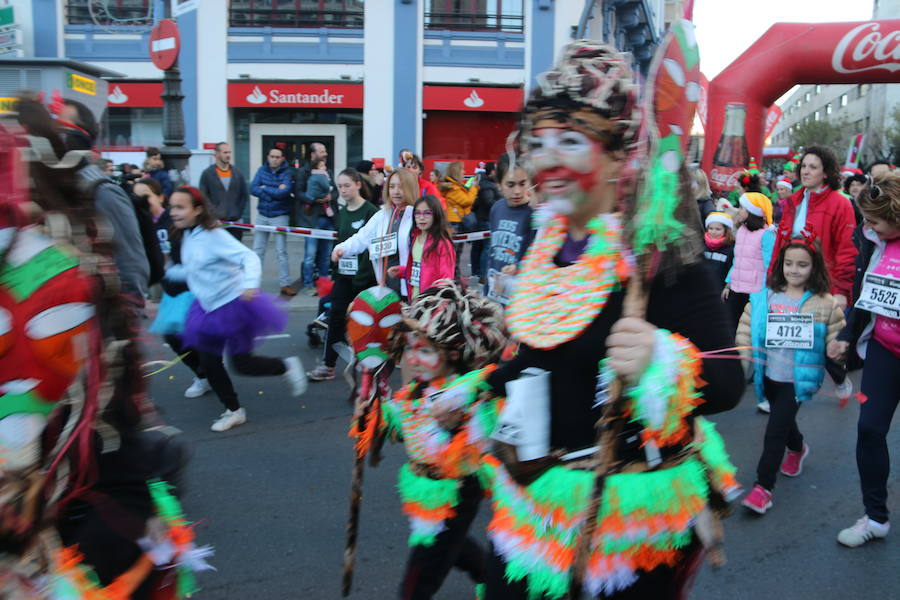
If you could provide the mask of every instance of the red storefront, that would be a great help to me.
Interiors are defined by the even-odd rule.
[[[162,122],[162,112],[163,102],[161,96],[163,89],[162,82],[132,82],[110,81],[109,86],[107,120],[105,127],[104,151],[143,151],[147,145],[159,145]]]
[[[506,152],[506,145],[509,134],[516,129],[524,97],[522,88],[425,85],[423,91],[423,159],[427,169],[446,167],[447,163],[460,160],[465,161],[465,172],[472,173],[479,161],[496,161],[500,155]]]

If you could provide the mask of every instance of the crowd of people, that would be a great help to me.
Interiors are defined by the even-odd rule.
[[[733,409],[749,380],[767,422],[753,485],[740,504],[761,516],[772,509],[776,477],[799,477],[817,442],[816,432],[801,432],[796,416],[831,376],[842,403],[854,396],[848,371],[863,368],[856,452],[864,516],[837,534],[839,543],[854,548],[889,533],[887,435],[900,393],[900,235],[900,173],[887,164],[872,164],[868,174],[841,168],[832,150],[815,145],[800,151],[771,188],[752,162],[731,193],[713,196],[702,169],[680,166],[658,224],[641,229],[646,174],[634,173],[632,157],[648,150],[636,85],[624,56],[605,45],[583,40],[570,45],[529,98],[510,150],[467,177],[461,160],[429,174],[418,155],[402,149],[393,168],[365,160],[333,176],[323,143],[312,143],[307,163],[295,170],[277,145],[249,181],[232,163],[232,148],[223,141],[195,187],[173,183],[154,147],[141,168],[92,160],[97,126],[87,108],[69,100],[52,120],[38,100],[22,98],[17,119],[31,136],[30,213],[10,201],[0,206],[0,259],[0,325],[25,318],[30,339],[60,334],[33,323],[55,302],[84,316],[54,356],[72,360],[64,382],[39,392],[49,408],[20,396],[21,413],[33,415],[29,453],[5,453],[0,492],[17,510],[3,513],[3,536],[16,542],[0,565],[17,573],[54,572],[56,584],[84,587],[132,585],[126,597],[150,598],[173,584],[172,565],[183,575],[204,567],[203,554],[184,533],[163,479],[177,486],[184,454],[171,439],[150,437],[160,424],[137,374],[137,337],[147,299],[160,302],[149,328],[196,376],[185,396],[217,395],[224,409],[210,427],[220,433],[246,423],[247,415],[223,362],[227,355],[239,375],[284,377],[286,392],[299,397],[311,382],[334,380],[340,343],[348,339],[348,306],[374,285],[391,290],[403,305],[385,350],[401,369],[402,385],[379,403],[368,433],[402,442],[410,461],[401,469],[399,490],[411,525],[410,552],[399,594],[404,600],[433,598],[453,566],[467,573],[487,600],[578,597],[581,592],[608,599],[682,597],[706,552],[715,560],[722,542],[719,521],[742,492],[722,439],[705,415]],[[256,355],[259,338],[287,327],[285,300],[302,293],[319,296],[323,279],[334,284],[319,299],[328,327],[321,362],[307,372],[298,358]],[[242,228],[219,225],[245,219],[251,195],[256,197],[255,225],[335,230],[337,241],[307,236],[299,280],[293,280],[285,235],[257,228],[248,247]],[[139,523],[163,522],[154,535],[109,524],[100,514],[126,496],[140,500],[128,506]],[[273,234],[277,261],[278,295],[262,291],[262,263]],[[74,543],[98,578],[84,583],[57,551]],[[469,535],[483,497],[491,504],[486,548]],[[453,234],[489,231],[466,252]],[[40,585],[31,574],[1,586]],[[24,519],[47,510],[55,520]],[[3,388],[19,394],[25,380]],[[78,407],[53,412],[53,402]]]

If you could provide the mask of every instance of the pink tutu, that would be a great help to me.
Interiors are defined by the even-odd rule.
[[[250,353],[257,344],[257,337],[283,331],[287,325],[288,317],[286,306],[284,302],[264,293],[259,293],[249,301],[240,297],[210,312],[204,311],[198,302],[194,302],[189,309],[183,335],[185,346],[203,352],[220,355],[227,353],[232,355]]]

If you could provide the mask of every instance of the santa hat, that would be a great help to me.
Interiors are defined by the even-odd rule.
[[[719,223],[730,229],[733,229],[733,221],[732,217],[727,214],[723,212],[712,212],[705,218],[705,226],[708,227],[712,223]]]
[[[780,177],[776,183],[776,187],[784,187],[789,189],[793,189],[793,183],[791,179],[787,177]]]
[[[855,174],[858,170],[848,165],[845,165],[841,171],[841,175],[845,177],[849,177]]]
[[[773,209],[771,201],[768,197],[761,193],[755,192],[748,192],[740,195],[740,206],[753,215],[763,217],[767,225],[771,225],[773,221]]]

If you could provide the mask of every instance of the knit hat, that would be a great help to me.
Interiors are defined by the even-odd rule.
[[[727,214],[723,212],[711,212],[706,218],[705,222],[705,226],[708,227],[712,223],[719,223],[729,228],[729,229],[733,229],[733,221],[732,217]]]
[[[791,179],[787,177],[780,177],[776,183],[776,187],[784,187],[789,189],[793,189],[793,183]]]
[[[371,169],[373,168],[374,164],[371,160],[361,160],[356,164],[355,169],[358,172],[362,174],[368,174]]]
[[[773,221],[773,209],[771,201],[766,195],[758,192],[748,192],[741,195],[739,201],[741,207],[745,209],[751,214],[758,216],[763,217],[767,225],[771,225]]]

